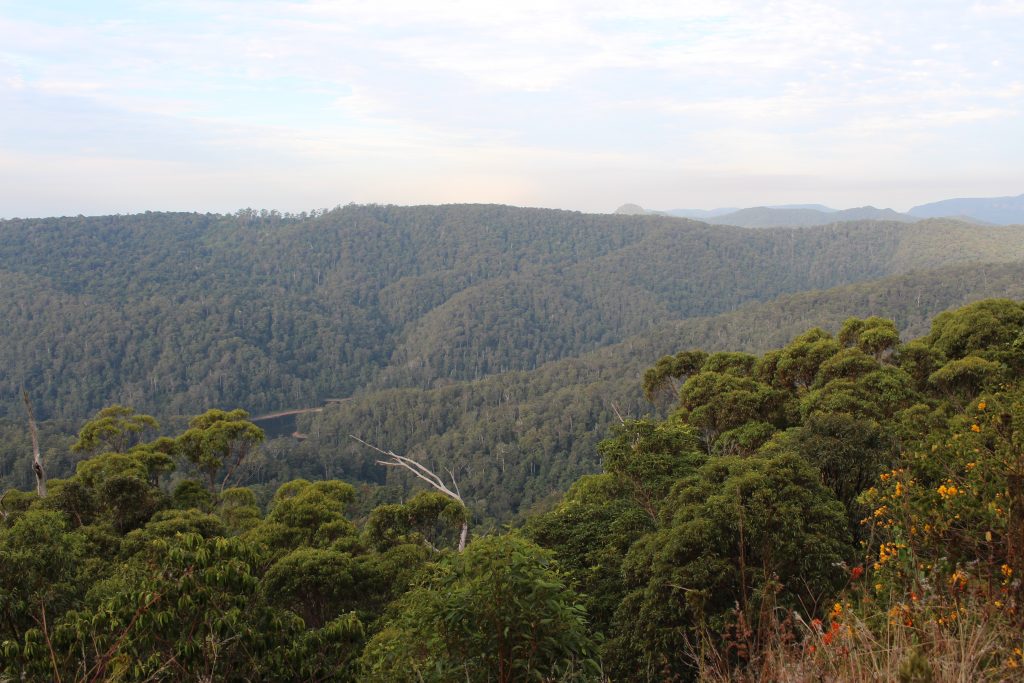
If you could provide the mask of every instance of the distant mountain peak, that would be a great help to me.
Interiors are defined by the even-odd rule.
[[[1019,224],[1024,225],[1024,194],[1016,196],[977,198],[960,198],[943,200],[913,207],[907,212],[914,216],[925,218],[954,216],[982,222],[1002,225]]]
[[[613,213],[617,215],[647,215],[650,213],[641,206],[633,203],[626,203],[617,208]]]

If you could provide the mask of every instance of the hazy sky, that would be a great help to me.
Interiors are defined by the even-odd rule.
[[[847,2],[680,0],[669,2],[537,1],[195,1],[0,1],[0,217],[110,213],[157,209],[229,211],[244,207],[304,210],[354,202],[400,203],[495,202],[607,212],[628,201],[659,209],[821,201],[840,208],[869,204],[897,208],[953,196],[988,196],[1024,193],[1024,1],[854,0]]]

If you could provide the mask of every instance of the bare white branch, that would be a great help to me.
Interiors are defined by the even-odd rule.
[[[350,438],[363,445],[387,457],[387,460],[377,460],[376,464],[387,467],[397,467],[406,469],[438,491],[465,506],[452,470],[447,468],[454,490],[448,488],[437,474],[414,459],[399,455],[390,450],[385,450],[358,437],[350,434]],[[465,547],[468,535],[468,522],[464,521],[461,528],[458,550],[462,552]]]

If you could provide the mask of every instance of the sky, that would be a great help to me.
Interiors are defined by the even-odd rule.
[[[798,203],[905,208],[949,197],[1018,195],[1024,183],[1024,0],[744,1],[469,0],[465,1],[89,0],[0,1],[0,217],[125,213],[149,210],[233,211],[244,207],[299,211],[370,202],[397,204],[491,202],[607,213],[626,201],[660,209]]]

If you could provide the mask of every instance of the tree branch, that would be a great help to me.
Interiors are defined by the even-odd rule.
[[[354,440],[388,457],[388,461],[376,461],[379,465],[390,467],[400,467],[406,469],[438,491],[461,503],[465,503],[459,493],[448,488],[436,474],[415,460],[406,456],[399,455],[389,450],[384,450],[353,435],[348,435]]]
[[[350,438],[367,447],[387,457],[389,460],[377,460],[376,464],[387,467],[397,467],[406,469],[438,491],[465,506],[452,470],[447,470],[453,485],[454,491],[446,486],[439,476],[415,460],[378,447],[350,434]],[[466,545],[468,534],[468,521],[464,519],[461,526],[458,551],[462,552]]]

